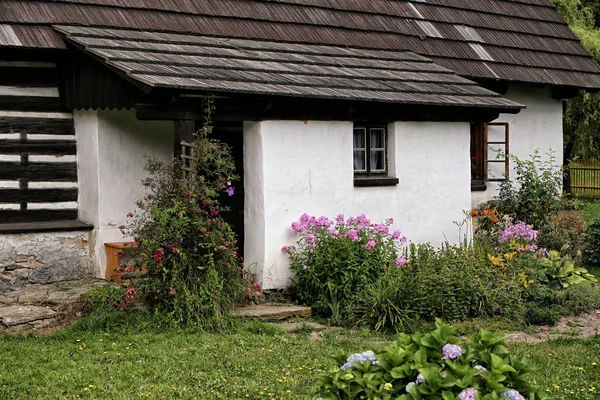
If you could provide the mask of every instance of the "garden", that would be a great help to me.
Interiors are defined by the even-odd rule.
[[[147,194],[122,230],[138,243],[136,257],[120,271],[127,285],[95,289],[84,297],[86,315],[61,331],[45,335],[5,335],[0,337],[3,367],[0,377],[1,398],[96,398],[119,399],[141,398],[274,399],[529,399],[596,398],[600,376],[600,336],[578,339],[576,324],[569,337],[535,344],[506,342],[504,333],[517,330],[534,331],[538,325],[552,326],[563,316],[573,317],[600,309],[600,289],[596,275],[600,258],[600,208],[595,201],[580,202],[559,193],[561,172],[535,154],[530,160],[515,159],[516,181],[504,181],[497,197],[480,209],[467,211],[458,226],[475,232],[460,243],[437,246],[411,243],[396,226],[395,220],[371,221],[366,215],[329,217],[304,214],[289,224],[297,244],[283,246],[294,275],[289,299],[312,308],[313,318],[329,327],[317,335],[309,321],[297,317],[298,327],[288,332],[277,324],[228,317],[233,304],[249,304],[259,300],[262,291],[237,254],[237,243],[230,226],[224,220],[219,198],[235,195],[236,176],[227,148],[200,131],[192,162],[167,164],[153,159],[148,162]]]
[[[234,305],[257,303],[264,295],[238,253],[236,237],[224,218],[223,196],[234,196],[237,177],[228,147],[211,137],[209,122],[197,133],[191,156],[169,163],[149,158],[144,183],[147,193],[121,229],[136,242],[133,258],[118,271],[125,284],[95,289],[85,295],[81,310],[86,314],[61,331],[48,334],[0,335],[1,354],[0,391],[1,398],[104,398],[309,399],[454,400],[595,398],[600,375],[600,337],[561,339],[537,344],[507,343],[504,333],[518,330],[535,331],[537,325],[553,326],[562,317],[574,317],[600,309],[600,288],[597,277],[600,261],[600,209],[594,201],[585,203],[561,194],[562,171],[536,153],[528,160],[513,159],[517,178],[503,182],[497,196],[479,209],[465,211],[464,221],[457,221],[457,229],[467,232],[460,243],[445,243],[440,246],[412,243],[400,230],[402,221],[373,221],[366,215],[315,216],[304,214],[289,224],[298,241],[280,249],[289,257],[293,278],[288,300],[311,307],[313,318],[329,327],[319,334],[301,317],[297,328],[286,332],[280,325],[234,318],[229,315]],[[213,107],[207,102],[207,121]]]

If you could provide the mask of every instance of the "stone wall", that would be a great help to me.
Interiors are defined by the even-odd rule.
[[[0,293],[16,290],[20,290],[25,286],[33,284],[43,284],[78,279],[93,275],[90,261],[89,238],[89,232],[77,232],[10,234],[0,234]]]

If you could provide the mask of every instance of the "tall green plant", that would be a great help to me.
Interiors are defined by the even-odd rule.
[[[542,159],[537,149],[533,154],[529,160],[522,160],[511,154],[510,159],[514,164],[515,180],[507,179],[501,183],[499,193],[491,203],[501,214],[511,216],[514,221],[523,221],[539,230],[548,225],[548,217],[562,206],[559,197],[561,193],[562,177],[562,169],[556,165],[556,160],[552,151],[548,152],[548,159]]]
[[[186,164],[181,159],[168,163],[155,158],[149,158],[146,168],[150,175],[143,181],[147,195],[137,203],[139,209],[134,213],[130,213],[131,222],[127,228],[123,227],[123,232],[132,235],[139,246],[138,265],[147,270],[147,279],[141,282],[141,291],[153,306],[171,316],[175,322],[210,327],[222,326],[233,301],[241,298],[247,287],[243,274],[241,261],[237,253],[237,241],[231,227],[222,219],[221,214],[225,209],[218,203],[218,197],[225,191],[230,195],[234,195],[233,181],[237,178],[234,169],[234,163],[227,146],[219,141],[207,138],[210,131],[210,114],[214,107],[210,101],[206,106],[207,116],[205,126],[197,133],[193,145],[192,159]]]

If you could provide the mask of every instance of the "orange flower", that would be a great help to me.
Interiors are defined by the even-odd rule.
[[[483,215],[488,216],[492,215],[494,214],[494,210],[491,209],[487,209],[482,211]]]
[[[479,214],[480,213],[476,210],[472,210],[472,215],[473,217],[477,217]]]

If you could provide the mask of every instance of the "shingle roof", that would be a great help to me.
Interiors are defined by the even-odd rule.
[[[212,36],[245,38],[285,42],[298,42],[383,50],[410,51],[429,57],[436,63],[465,77],[592,88],[600,88],[600,68],[571,31],[549,0],[332,0],[40,0],[1,0],[0,5],[0,23],[11,24],[24,46],[51,47],[55,41],[28,34],[24,26],[48,26],[52,24],[64,24],[97,27],[128,28],[147,31],[178,32]],[[0,33],[0,44],[5,44]]]
[[[508,100],[436,64],[424,57],[413,53],[357,49],[330,46],[272,42],[249,39],[225,39],[205,36],[66,26],[55,26],[57,30],[65,34],[68,40],[84,48],[86,52],[102,59],[108,65],[125,73],[129,78],[151,87],[157,87],[235,93],[246,93],[301,97],[345,99],[428,105],[475,107],[489,107],[514,110],[522,108],[519,104]]]

